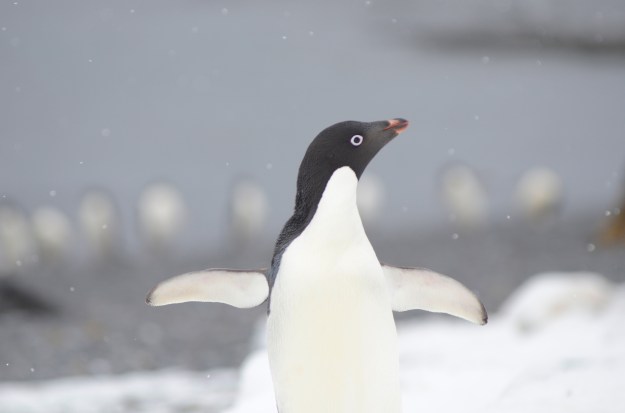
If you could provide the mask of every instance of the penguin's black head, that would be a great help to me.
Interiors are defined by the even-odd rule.
[[[364,122],[350,121],[341,122],[324,129],[310,144],[300,166],[297,183],[296,206],[295,211],[307,216],[314,211],[328,181],[336,170],[346,166],[352,169],[359,179],[366,167],[382,147],[407,128],[409,122],[400,118],[368,123]]]
[[[268,275],[270,284],[273,285],[277,269],[279,267],[282,254],[291,241],[301,234],[314,215],[327,183],[336,170],[345,167],[350,167],[359,179],[366,167],[381,148],[406,129],[408,125],[408,121],[398,118],[389,120],[368,123],[353,121],[347,121],[335,124],[322,131],[310,144],[300,166],[298,175],[295,208],[294,213],[284,226],[277,240],[271,269]]]
[[[407,128],[408,121],[398,118],[390,120],[371,122],[346,121],[335,124],[322,131],[310,144],[300,167],[300,174],[310,174],[329,177],[336,170],[342,167],[347,166],[351,168],[359,179],[366,167],[382,147]]]

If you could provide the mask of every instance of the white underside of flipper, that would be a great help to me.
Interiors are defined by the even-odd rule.
[[[301,235],[291,242],[284,254],[272,293],[270,314],[268,322],[268,348],[279,413],[399,413],[401,402],[399,383],[396,332],[392,312],[391,299],[380,263],[364,232],[356,204],[356,188],[358,180],[352,170],[346,167],[337,170],[329,180],[314,217]]]
[[[257,306],[266,300],[268,296],[268,284],[263,270],[253,271],[218,269],[210,269],[202,271],[192,272],[173,277],[158,284],[147,296],[146,302],[153,306],[159,306],[178,303],[191,302],[211,302],[222,303],[241,308],[249,308]]]
[[[393,310],[398,312],[417,309],[432,312],[445,313],[482,325],[487,322],[487,314],[483,305],[475,295],[461,283],[450,277],[427,269],[394,267],[384,264],[382,267],[391,293]]]

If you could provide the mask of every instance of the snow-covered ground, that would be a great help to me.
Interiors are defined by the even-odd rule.
[[[28,412],[81,413],[147,412],[156,413],[191,412],[216,412],[221,411],[232,403],[236,386],[236,373],[232,371],[217,371],[206,373],[174,370],[156,372],[140,372],[121,375],[83,378],[66,378],[44,382],[23,384],[11,383],[0,385],[0,413],[24,413]]]
[[[405,412],[583,412],[622,412],[625,405],[625,285],[613,285],[600,275],[586,273],[544,274],[531,278],[510,297],[484,328],[438,315],[403,323],[399,325],[401,377]],[[244,364],[239,375],[233,371],[192,372],[171,370],[158,372],[140,372],[118,376],[69,378],[40,382],[0,384],[0,413],[68,412],[199,412],[258,413],[275,411],[266,351],[261,348],[252,353]]]

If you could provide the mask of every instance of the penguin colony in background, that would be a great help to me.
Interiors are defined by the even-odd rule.
[[[74,228],[77,223],[94,259],[102,261],[112,258],[115,254],[121,252],[120,246],[123,236],[120,214],[112,195],[105,190],[91,189],[82,196],[77,215],[78,222],[74,223],[64,212],[52,206],[42,206],[35,208],[29,217],[21,208],[9,201],[0,202],[0,277],[4,276],[8,277],[21,272],[35,264],[51,264],[55,265],[67,263],[69,258],[75,254],[78,238]],[[173,246],[176,237],[182,230],[186,217],[186,208],[183,198],[173,186],[163,183],[155,183],[146,187],[141,193],[137,206],[137,215],[138,229],[144,244],[154,252],[160,253]]]
[[[105,190],[92,188],[83,194],[77,213],[76,223],[62,211],[52,206],[39,206],[29,215],[11,201],[0,201],[0,277],[13,275],[34,264],[55,264],[67,263],[67,259],[75,254],[78,238],[74,227],[78,226],[92,258],[102,262],[115,257],[122,251],[124,232],[119,209],[111,193]],[[187,221],[188,210],[182,194],[172,185],[162,182],[155,182],[145,187],[140,194],[136,206],[137,231],[146,249],[159,255],[173,248]],[[250,180],[237,182],[232,191],[228,210],[229,224],[228,230],[240,244],[250,243],[255,240],[266,221],[268,207],[266,195],[260,185]]]
[[[357,184],[364,170],[379,150],[407,128],[408,122],[402,118],[369,123],[350,121],[338,123],[322,131],[309,146],[299,168],[294,212],[279,234],[269,269],[237,270],[214,269],[184,274],[163,282],[148,294],[146,302],[154,306],[193,301],[225,303],[240,308],[251,308],[268,301],[267,347],[279,413],[358,413],[401,412],[397,339],[393,312],[417,309],[447,313],[481,325],[486,323],[487,315],[483,305],[472,292],[452,278],[424,269],[396,267],[380,263],[364,231],[357,205]]]

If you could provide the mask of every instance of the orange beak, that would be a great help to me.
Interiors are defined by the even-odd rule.
[[[402,133],[407,127],[408,127],[409,123],[407,120],[400,118],[397,118],[386,121],[390,124],[383,130],[387,130],[392,129],[398,134]]]

